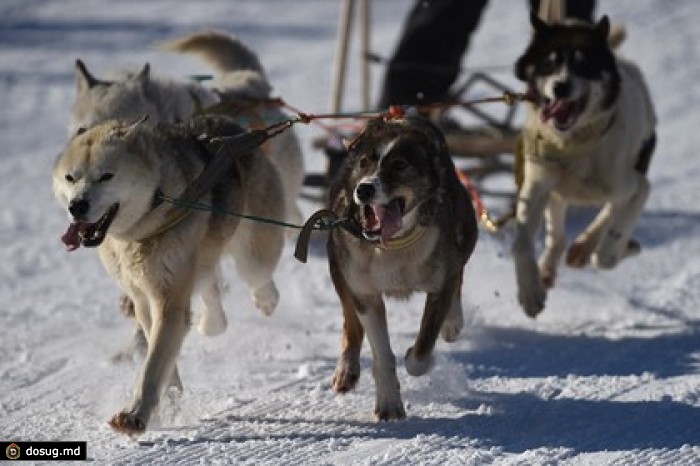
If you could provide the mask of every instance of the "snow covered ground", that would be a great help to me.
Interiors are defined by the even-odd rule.
[[[340,344],[341,314],[319,246],[306,266],[293,260],[291,240],[276,276],[283,302],[269,319],[256,311],[228,265],[231,290],[226,299],[231,326],[225,335],[210,340],[193,331],[188,337],[179,364],[186,390],[178,403],[163,402],[159,423],[135,441],[113,433],[105,421],[127,401],[139,365],[110,363],[110,356],[127,344],[132,327],[117,311],[118,289],[105,275],[93,250],[66,253],[59,240],[67,221],[51,194],[51,169],[54,158],[65,143],[67,118],[74,94],[73,61],[80,56],[97,75],[119,67],[138,68],[148,60],[156,72],[175,77],[206,72],[196,60],[154,52],[151,43],[210,26],[237,34],[259,53],[279,96],[309,112],[328,111],[339,0],[267,0],[211,1],[4,0],[0,5],[0,431],[1,440],[87,440],[89,458],[99,463],[396,464],[700,464],[700,208],[698,204],[700,125],[700,3],[695,0],[600,0],[598,9],[627,26],[629,35],[621,51],[637,60],[648,77],[659,115],[659,146],[650,172],[654,190],[636,231],[644,253],[611,272],[562,270],[557,288],[551,292],[545,312],[535,321],[526,318],[516,303],[509,231],[493,236],[484,231],[467,269],[463,300],[472,322],[456,344],[437,343],[435,370],[423,378],[410,378],[400,362],[399,373],[408,419],[379,425],[371,420],[374,390],[366,344],[358,390],[341,397],[328,388]],[[475,37],[465,66],[510,66],[529,37],[525,2],[493,0]],[[373,51],[389,55],[410,2],[406,0],[374,1]],[[402,356],[418,329],[423,296],[388,304],[392,346]],[[309,144],[318,128],[301,129],[309,169],[322,169],[324,160]],[[359,72],[354,61],[350,72],[348,109],[358,109]],[[507,68],[496,76],[517,87]],[[375,97],[381,68],[374,68]],[[307,202],[307,213],[318,207]]]

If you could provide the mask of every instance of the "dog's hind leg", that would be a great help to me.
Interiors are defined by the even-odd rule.
[[[565,223],[567,205],[565,201],[558,196],[551,194],[549,198],[547,207],[545,211],[545,248],[539,259],[539,270],[543,285],[547,288],[552,288],[555,284],[557,267],[566,246]]]
[[[641,173],[638,178],[638,188],[626,202],[617,202],[612,204],[609,222],[606,229],[602,231],[600,240],[592,257],[593,264],[600,268],[609,269],[614,267],[625,258],[639,253],[640,247],[636,241],[631,240],[632,231],[648,197],[650,190],[650,183]]]
[[[111,361],[117,363],[133,361],[135,357],[145,357],[147,350],[147,340],[144,332],[139,323],[137,322],[133,333],[131,341],[126,348],[118,352],[111,357]],[[128,295],[125,294],[120,297],[120,308],[127,318],[135,318],[134,303]]]
[[[227,322],[221,299],[221,274],[220,267],[217,266],[215,272],[206,278],[203,284],[200,294],[203,304],[201,316],[197,326],[198,331],[202,334],[208,336],[214,336],[222,334],[225,330],[227,326]]]
[[[582,268],[589,264],[593,253],[601,238],[601,232],[605,229],[611,214],[611,206],[607,203],[601,209],[595,218],[583,232],[579,234],[573,243],[568,249],[565,261],[568,266],[575,268]]]
[[[346,393],[354,388],[360,376],[360,354],[364,336],[364,331],[358,318],[351,292],[348,287],[334,260],[330,260],[330,270],[333,283],[341,302],[343,313],[342,351],[337,363],[333,377],[332,386],[337,393]],[[328,252],[331,257],[333,252]]]
[[[460,273],[445,281],[441,290],[436,293],[428,293],[419,332],[413,346],[408,349],[405,358],[405,363],[408,373],[413,376],[423,375],[429,371],[433,363],[433,358],[432,354],[438,334],[451,307],[454,298],[455,290],[459,285],[461,289],[462,274]]]
[[[461,288],[463,280],[463,269],[460,273],[459,278],[455,285],[451,302],[448,312],[442,325],[440,332],[443,339],[447,342],[454,342],[461,332],[464,326],[464,320],[461,299]]]

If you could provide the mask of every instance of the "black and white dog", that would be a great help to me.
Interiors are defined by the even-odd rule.
[[[577,22],[548,25],[533,13],[530,18],[535,31],[530,44],[515,65],[516,76],[527,83],[533,100],[521,137],[522,177],[517,203],[517,232],[513,247],[519,300],[527,316],[534,317],[544,309],[547,288],[554,286],[557,265],[566,247],[565,216],[567,205],[601,205],[601,211],[568,249],[565,262],[571,267],[583,267],[589,263],[604,269],[615,267],[621,260],[640,251],[639,243],[632,239],[632,231],[651,190],[646,174],[655,143],[655,115],[649,92],[639,69],[631,63],[615,56],[608,43],[610,24],[606,15],[595,25]],[[535,255],[534,239],[544,216],[546,227],[545,247],[538,264]]]

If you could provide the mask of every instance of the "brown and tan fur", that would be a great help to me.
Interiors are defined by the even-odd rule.
[[[241,134],[242,129],[228,119],[210,117],[196,119],[187,125],[160,125],[154,129],[143,125],[126,125],[113,121],[100,124],[73,137],[58,158],[53,171],[54,192],[59,202],[70,212],[71,225],[63,240],[74,248],[79,246],[74,226],[94,224],[116,205],[116,212],[102,239],[88,245],[99,246],[99,254],[105,268],[134,304],[135,315],[146,336],[147,354],[130,403],[110,420],[113,429],[130,434],[144,431],[167,386],[181,387],[175,361],[190,325],[190,301],[195,290],[201,294],[206,305],[202,325],[217,327],[224,322],[215,270],[223,256],[231,254],[242,279],[249,285],[256,305],[269,312],[277,305],[278,295],[272,276],[282,250],[283,232],[279,227],[201,211],[192,211],[173,224],[169,224],[174,207],[167,203],[158,203],[158,193],[177,198],[204,167],[211,154],[197,137],[205,133],[209,136]],[[199,201],[219,209],[281,220],[284,216],[281,183],[269,160],[255,152],[239,154],[231,170]]]
[[[457,178],[442,135],[435,127],[422,119],[411,117],[399,120],[372,121],[350,147],[349,154],[330,191],[331,208],[340,216],[349,219],[357,228],[357,235],[338,229],[331,231],[328,247],[330,273],[342,305],[344,322],[341,353],[333,380],[334,391],[343,393],[353,389],[359,377],[360,367],[359,356],[365,332],[372,350],[376,397],[374,414],[380,421],[405,417],[396,370],[395,357],[390,346],[383,295],[406,298],[416,291],[428,293],[419,332],[414,344],[406,353],[406,369],[413,376],[424,375],[431,367],[433,349],[439,332],[446,341],[454,341],[463,326],[461,295],[463,269],[474,248],[477,238],[475,213],[467,193]],[[390,238],[377,239],[375,234],[367,230],[366,210],[373,203],[395,203],[401,198],[401,228]],[[425,230],[412,244],[395,249],[390,246],[393,240],[411,236],[417,227]],[[367,185],[374,186],[368,194]]]

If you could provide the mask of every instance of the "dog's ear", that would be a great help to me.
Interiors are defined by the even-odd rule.
[[[597,23],[594,28],[597,33],[607,41],[609,35],[610,29],[610,23],[608,15],[604,15]]]
[[[78,92],[83,92],[89,89],[100,81],[92,75],[87,69],[84,63],[80,59],[76,59],[75,65],[76,67],[76,83]]]
[[[535,31],[535,33],[544,33],[549,31],[550,27],[547,23],[540,18],[538,14],[535,10],[531,10],[530,15],[530,20],[531,24]]]
[[[528,58],[525,54],[516,61],[514,68],[514,73],[517,78],[518,79],[525,82],[529,82],[533,72],[533,66],[528,64]]]
[[[142,69],[130,79],[134,80],[133,81],[137,82],[143,86],[147,85],[149,81],[150,77],[150,64],[146,63]]]

